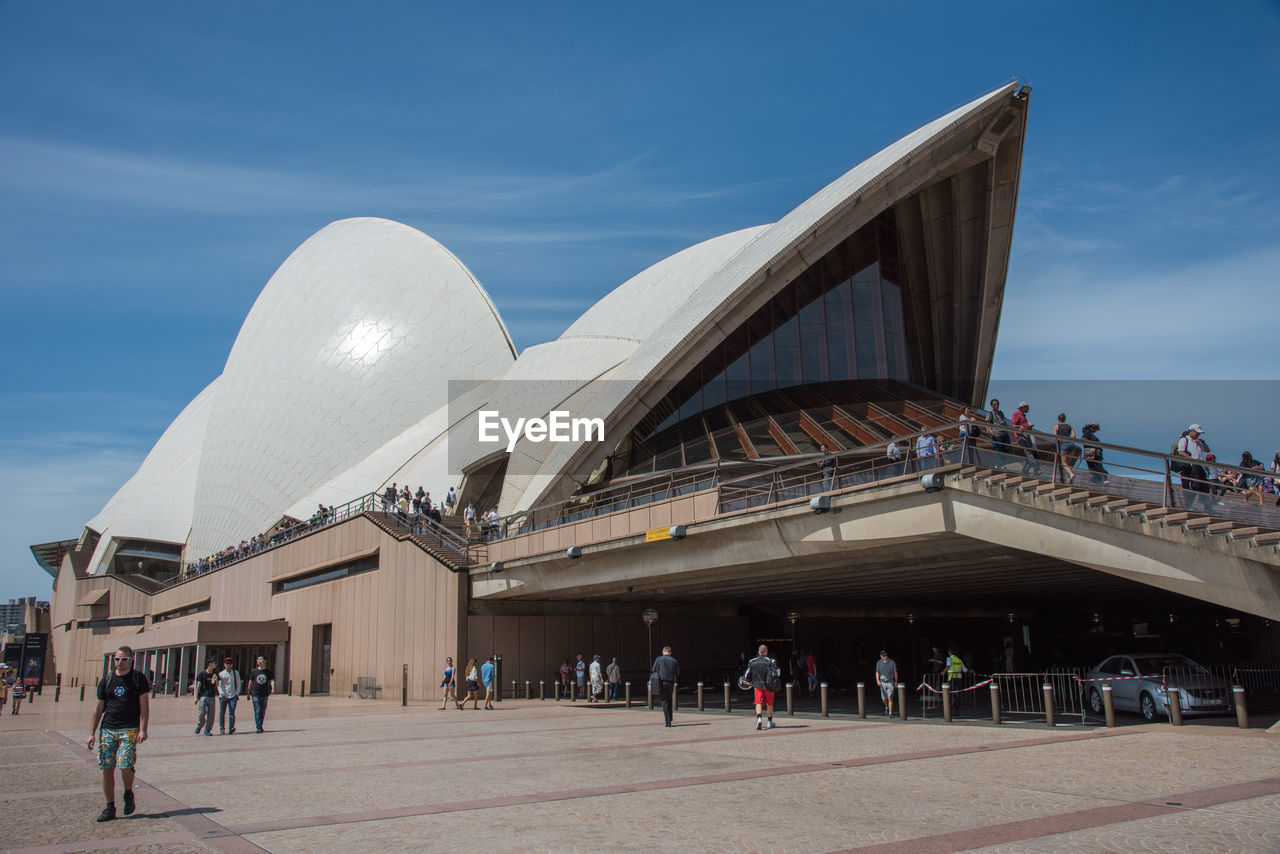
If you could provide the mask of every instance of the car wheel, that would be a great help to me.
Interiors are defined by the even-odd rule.
[[[1095,688],[1090,690],[1088,699],[1091,711],[1096,715],[1102,715],[1104,712],[1104,706],[1102,697],[1099,690]]]
[[[1145,720],[1152,722],[1156,720],[1158,715],[1156,705],[1152,697],[1149,693],[1143,692],[1140,698],[1140,711]]]

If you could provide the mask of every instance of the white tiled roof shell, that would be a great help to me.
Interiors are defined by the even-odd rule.
[[[632,356],[641,343],[665,322],[711,274],[769,227],[760,225],[719,236],[689,247],[650,266],[603,297],[553,342],[526,349],[498,385],[488,408],[525,417],[543,417],[552,409],[564,409],[576,415],[594,409],[590,402],[613,377],[614,369]],[[517,508],[526,490],[539,491],[551,475],[543,465],[554,444],[519,441],[509,459],[499,511],[505,513]],[[468,444],[459,459],[477,459],[493,450],[474,442],[473,430],[462,430],[456,440]]]
[[[266,529],[285,511],[446,403],[446,379],[479,380],[502,374],[514,360],[514,346],[492,302],[466,267],[436,241],[408,226],[381,219],[361,218],[334,222],[307,240],[283,264],[262,291],[241,328],[217,388],[200,463],[188,557],[205,555]]]
[[[284,511],[298,518],[310,516],[318,504],[333,504],[380,489],[390,482],[424,487],[435,496],[442,495],[450,485],[458,485],[455,463],[479,459],[494,452],[492,447],[478,444],[474,418],[458,420],[479,408],[494,409],[514,417],[542,416],[555,407],[576,410],[583,385],[604,377],[631,354],[642,339],[653,331],[682,300],[715,269],[763,230],[763,226],[717,237],[686,249],[652,265],[601,299],[557,340],[525,349],[500,379],[469,391],[449,406],[434,411],[347,469],[320,485]],[[520,484],[539,469],[547,445],[521,441],[508,462],[507,491],[518,497]]]
[[[188,404],[163,433],[135,473],[113,496],[87,526],[102,535],[89,572],[97,572],[111,539],[141,539],[184,544],[190,531],[199,459],[218,381],[216,378]]]
[[[626,381],[604,383],[581,415],[604,418],[611,431],[619,427],[620,416],[636,396],[643,394],[650,383],[663,375],[665,365],[701,335],[725,335],[733,330],[716,330],[717,317],[724,308],[743,298],[771,265],[792,256],[803,239],[824,221],[843,214],[859,195],[879,184],[899,164],[922,157],[972,117],[1011,95],[1019,86],[1013,82],[947,114],[899,140],[845,173],[746,244],[742,250],[709,273],[705,281],[689,288],[687,298],[664,315],[666,320],[640,343],[630,358],[616,368],[611,378]],[[569,443],[551,445],[535,479],[541,488],[525,490],[516,502],[507,501],[504,494],[503,510],[508,513],[538,505],[563,472],[569,471],[583,447]]]

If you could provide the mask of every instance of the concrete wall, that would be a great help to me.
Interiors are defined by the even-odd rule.
[[[403,665],[409,665],[411,698],[420,699],[428,694],[438,662],[465,642],[466,582],[411,543],[398,541],[365,519],[356,519],[321,531],[290,544],[190,580],[150,596],[108,575],[77,579],[67,559],[55,585],[52,638],[65,686],[74,678],[92,686],[100,676],[104,649],[125,643],[140,651],[188,633],[194,643],[197,622],[284,620],[290,629],[286,674],[277,674],[280,691],[286,678],[311,681],[312,630],[315,625],[332,624],[331,693],[347,693],[358,676],[375,676],[386,697],[400,695]],[[333,564],[377,548],[379,569],[273,596],[271,579],[311,567]],[[146,626],[125,628],[66,628],[69,621],[147,614]],[[209,611],[153,624],[151,616],[208,598]],[[109,589],[109,603],[94,608],[76,605],[92,591]]]

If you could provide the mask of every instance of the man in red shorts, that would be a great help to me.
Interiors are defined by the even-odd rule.
[[[113,657],[114,671],[98,685],[98,699],[86,745],[91,750],[98,739],[98,761],[102,774],[102,785],[107,804],[96,820],[104,823],[116,818],[115,797],[115,769],[119,767],[124,789],[124,815],[131,815],[135,810],[133,786],[135,773],[136,746],[148,738],[150,684],[142,673],[132,669],[133,652],[127,645],[116,650]]]
[[[767,726],[770,730],[776,726],[773,720],[775,692],[781,688],[780,671],[776,662],[768,656],[767,646],[763,644],[758,647],[758,656],[748,661],[748,676],[754,688],[754,696],[757,715],[756,730],[763,730],[766,726],[762,715],[767,708]]]

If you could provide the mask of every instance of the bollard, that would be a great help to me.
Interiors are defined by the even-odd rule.
[[[794,683],[786,683],[786,696],[787,714],[794,717],[794,707],[793,703],[794,687]]]
[[[671,703],[673,714],[678,708],[678,683],[674,681],[671,690]]]
[[[305,680],[302,680],[300,683],[299,697],[301,698],[305,697]]]
[[[545,680],[539,680],[539,701],[545,701]]]
[[[857,686],[858,717],[864,720],[867,718],[866,703],[866,698],[865,683],[858,681]]]
[[[824,682],[820,684],[820,692],[821,714],[822,717],[829,717],[828,690],[828,684]]]
[[[159,688],[159,684],[155,682],[152,682],[151,697],[153,700],[156,696],[156,695]],[[81,699],[83,699],[83,685],[82,688],[82,695]]]
[[[1102,688],[1102,695],[1104,712],[1105,726],[1112,729],[1116,726],[1115,715],[1113,700],[1112,686],[1105,684]]]
[[[1045,708],[1046,725],[1051,728],[1056,726],[1055,718],[1053,685],[1045,682],[1042,686]]]
[[[408,689],[408,666],[407,663],[402,665],[402,707],[407,707]]]
[[[574,682],[570,682],[569,689],[569,698],[571,702],[576,702],[577,697],[576,692],[576,681],[572,681]]]
[[[703,682],[699,681],[697,684],[697,707],[700,712],[704,711],[704,687]]]
[[[905,721],[907,717],[906,707],[907,703],[907,693],[905,683],[897,683],[897,690],[899,705],[899,719]]]
[[[531,684],[531,680],[525,680],[525,700],[532,700]]]
[[[652,711],[654,707],[652,687],[652,682],[646,687],[647,701],[646,706],[648,710]]]
[[[292,696],[292,681],[291,679],[287,681],[286,696]]]
[[[624,683],[625,691],[625,698],[626,708],[630,709],[632,706],[631,683],[628,681]]]
[[[952,723],[952,707],[950,681],[941,683],[941,692],[943,715],[944,721],[948,723]]]
[[[59,702],[62,684],[62,674],[57,672],[56,678],[55,697],[54,699],[55,703]]]
[[[511,683],[512,685],[511,694],[510,696],[512,700],[517,699],[518,684],[517,680],[513,679]],[[500,690],[498,693],[500,701]]]
[[[80,701],[83,702],[85,694],[85,685],[82,683],[80,687]]]
[[[1001,723],[1000,692],[999,685],[993,681],[990,687],[990,696],[993,724],[999,726]]]
[[[1232,690],[1237,719],[1238,727],[1244,729],[1249,729],[1249,722],[1245,689],[1243,686],[1233,686]]]
[[[1180,704],[1180,690],[1175,686],[1169,686],[1167,689],[1167,702],[1170,724],[1174,726],[1182,726],[1183,722]]]

